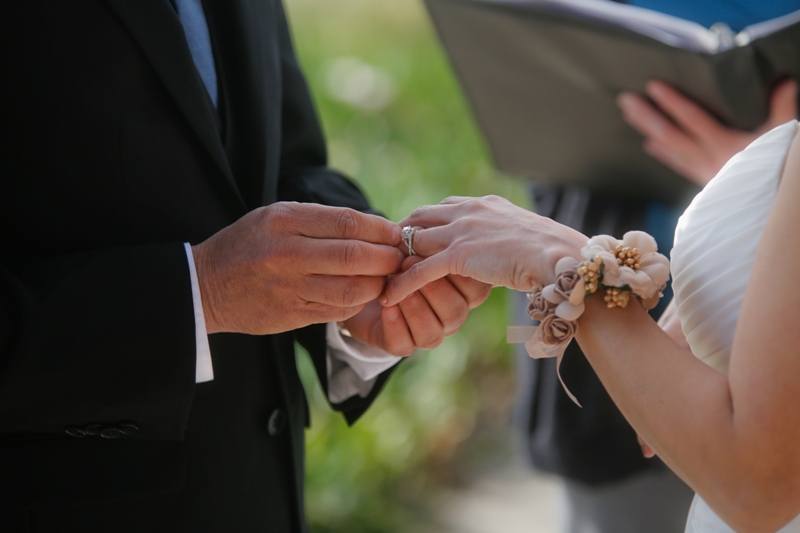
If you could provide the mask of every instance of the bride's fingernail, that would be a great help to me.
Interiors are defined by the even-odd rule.
[[[380,298],[380,302],[382,306],[387,306],[388,302],[388,297],[386,296],[384,296]]]

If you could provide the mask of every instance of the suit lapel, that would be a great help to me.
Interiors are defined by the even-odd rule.
[[[218,168],[226,186],[240,207],[244,205],[244,201],[234,179],[232,171],[224,150],[216,123],[216,112],[206,93],[195,67],[188,49],[180,22],[165,0],[107,0],[109,5],[135,39],[192,129]]]
[[[218,1],[204,0],[204,6],[212,37],[223,98],[226,128],[225,147],[235,172],[244,197],[253,207],[271,203],[276,200],[274,180],[278,173],[280,137],[280,71],[279,48],[275,21],[276,16],[272,2],[233,0]]]

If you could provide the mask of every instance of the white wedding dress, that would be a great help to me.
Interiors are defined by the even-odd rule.
[[[720,372],[727,372],[734,333],[746,287],[750,278],[757,247],[775,200],[787,153],[798,129],[798,121],[792,121],[776,128],[762,136],[730,160],[692,202],[679,221],[671,256],[674,294],[683,330],[694,355]],[[688,515],[686,533],[727,533],[732,531],[707,505],[699,496],[695,496]],[[800,515],[779,531],[800,533]]]

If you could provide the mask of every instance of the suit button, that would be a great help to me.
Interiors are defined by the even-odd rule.
[[[123,422],[119,424],[118,423],[117,428],[122,431],[125,436],[129,436],[139,431],[140,429],[138,425],[132,422]]]
[[[106,427],[102,424],[96,423],[91,423],[93,424],[88,424],[82,428],[82,432],[83,432],[85,436],[92,437],[98,437],[102,430]]]
[[[271,436],[277,436],[282,432],[286,425],[286,416],[283,410],[279,409],[274,409],[271,413],[268,420],[268,434]]]
[[[108,426],[101,430],[99,434],[100,438],[110,440],[122,438],[126,436],[126,432],[118,427],[114,426]]]
[[[86,432],[82,428],[75,426],[67,426],[65,429],[65,433],[69,436],[75,438],[82,438],[86,437]]]

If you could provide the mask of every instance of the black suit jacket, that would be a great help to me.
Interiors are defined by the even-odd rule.
[[[3,54],[3,129],[11,136],[0,156],[0,414],[0,527],[4,532],[295,531],[302,530],[303,429],[308,410],[293,358],[295,339],[308,347],[325,387],[324,325],[275,336],[214,335],[210,338],[215,381],[195,385],[195,338],[191,289],[183,242],[199,242],[253,208],[283,199],[369,209],[358,187],[327,167],[323,137],[293,50],[280,0],[205,0],[205,6],[219,76],[220,108],[215,111],[196,72],[177,17],[166,0],[53,0],[11,3],[0,20]],[[338,407],[351,423],[360,416],[380,389],[384,375],[369,398],[355,398]]]

